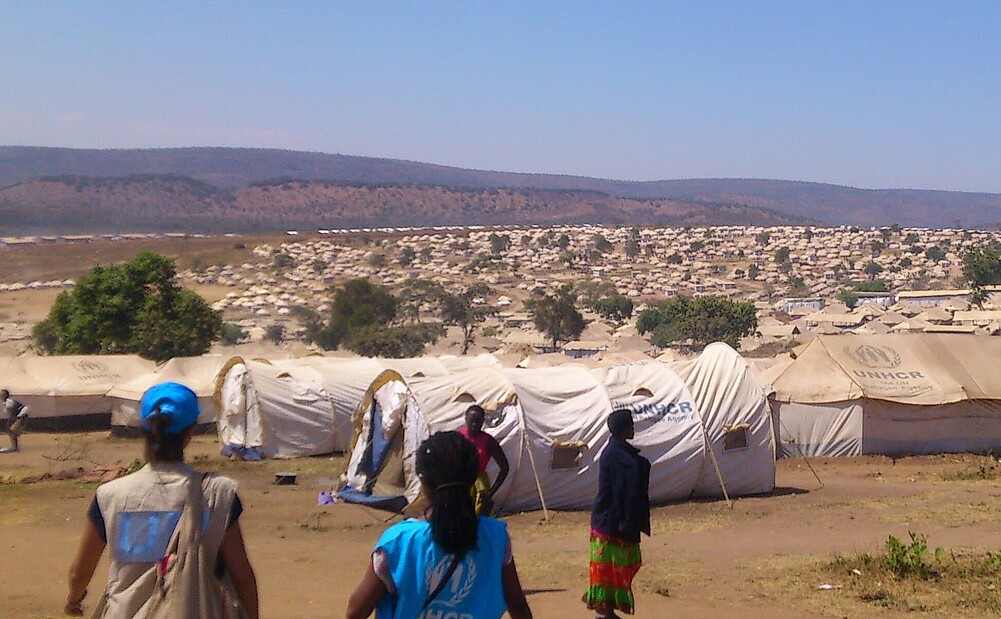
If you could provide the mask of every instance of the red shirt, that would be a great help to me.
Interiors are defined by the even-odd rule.
[[[484,472],[486,469],[491,457],[488,445],[491,437],[482,431],[475,436],[470,436],[467,427],[463,426],[458,431],[477,448],[478,460],[478,472]]]

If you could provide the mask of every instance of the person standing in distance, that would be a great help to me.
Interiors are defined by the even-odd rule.
[[[112,546],[108,582],[98,606],[103,619],[143,618],[149,613],[156,590],[156,572],[177,558],[167,556],[173,532],[180,524],[186,502],[194,493],[194,483],[201,487],[199,494],[203,502],[200,550],[216,570],[186,565],[184,569],[198,569],[197,576],[205,592],[218,586],[219,598],[182,600],[188,616],[217,619],[216,613],[221,612],[222,589],[218,580],[218,567],[231,580],[236,597],[250,619],[259,619],[256,577],[247,556],[238,519],[243,511],[234,480],[218,475],[200,473],[184,462],[184,449],[189,444],[200,412],[196,395],[185,385],[168,382],[153,386],[144,393],[140,403],[140,418],[144,435],[147,464],[138,471],[100,486],[90,507],[79,549],[69,571],[69,588],[63,612],[71,616],[83,616],[82,603],[105,546]]]
[[[19,436],[23,433],[28,415],[28,408],[23,404],[12,397],[7,389],[2,389],[0,392],[0,402],[2,402],[5,413],[8,419],[8,433],[11,445],[7,452],[19,452]]]
[[[489,515],[493,509],[493,496],[499,489],[509,474],[510,466],[505,454],[496,439],[482,430],[485,418],[485,411],[480,405],[472,405],[465,411],[465,424],[458,432],[475,446],[478,457],[478,473],[473,488],[474,504],[477,515]],[[492,485],[486,470],[491,458],[496,461],[500,470],[495,481]]]
[[[606,618],[617,617],[616,610],[633,615],[635,608],[632,581],[641,566],[640,533],[651,534],[649,491],[650,464],[628,440],[634,438],[634,426],[630,410],[621,409],[612,412],[607,420],[611,436],[600,458],[598,489],[591,515],[589,587],[583,597],[586,606]]]

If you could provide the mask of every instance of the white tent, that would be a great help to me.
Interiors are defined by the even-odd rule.
[[[191,388],[197,396],[201,414],[197,422],[203,429],[214,428],[217,412],[216,404],[213,398],[218,373],[229,359],[218,355],[193,357],[179,357],[171,359],[152,373],[144,374],[124,383],[117,384],[108,391],[108,396],[111,400],[111,420],[112,430],[121,432],[125,428],[139,428],[139,404],[145,391],[154,385],[165,382],[177,382]]]
[[[448,366],[442,361],[433,357],[405,358],[401,359],[358,357],[337,358],[323,357],[310,357],[302,359],[284,361],[275,363],[287,368],[305,365],[314,371],[327,395],[332,407],[335,437],[335,450],[343,452],[350,448],[354,425],[353,418],[368,389],[381,373],[390,369],[396,371],[405,380],[414,377],[443,375],[449,373]],[[488,359],[494,359],[490,354],[471,358],[478,359],[480,363],[488,363]]]
[[[544,499],[547,508],[584,508],[590,505],[597,481],[596,457],[608,437],[605,420],[612,409],[603,386],[585,369],[577,366],[529,370],[479,367],[454,375],[415,377],[406,385],[391,387],[382,384],[379,389],[401,391],[406,388],[415,401],[408,409],[408,418],[423,420],[423,424],[391,425],[392,430],[419,431],[425,426],[424,435],[403,439],[402,445],[414,448],[430,432],[458,429],[462,425],[466,408],[475,401],[488,410],[487,427],[504,450],[511,464],[511,476],[494,498],[500,510],[513,511],[540,508]],[[354,448],[346,479],[357,489],[357,471],[353,466],[367,447],[363,439]],[[417,488],[412,469],[404,468],[411,494],[405,495],[408,501],[415,499]],[[361,418],[373,416],[373,409],[362,407]],[[387,435],[382,438],[391,442],[395,437]],[[364,427],[366,422],[362,421],[355,427]],[[407,453],[402,457],[409,462]]]
[[[890,334],[841,337],[818,337],[790,364],[778,366],[766,374],[774,391],[773,400],[781,420],[782,455],[833,456],[871,454],[896,455],[1001,450],[1001,384],[996,375],[997,361],[1001,356],[1001,339],[971,335],[941,334]]]
[[[657,495],[660,502],[689,497],[699,485],[707,455],[700,417],[693,395],[676,373],[667,365],[655,362],[618,365],[591,370],[605,388],[611,403],[611,408],[632,410],[636,433],[633,443],[651,462],[651,498]],[[652,447],[659,450],[662,461],[655,461],[648,453]],[[715,482],[716,495],[720,492],[719,483]]]
[[[30,425],[36,429],[62,430],[92,428],[108,428],[110,423],[111,399],[106,394],[115,385],[155,371],[155,363],[132,355],[108,355],[74,356],[59,356],[15,357],[0,370],[0,386],[9,390],[14,397],[29,407]]]
[[[590,507],[597,485],[598,459],[609,437],[606,421],[613,408],[631,408],[637,425],[633,442],[652,463],[650,497],[656,503],[687,498],[694,494],[721,495],[717,478],[707,459],[706,443],[696,399],[678,375],[666,365],[650,362],[592,369],[573,364],[529,369],[484,366],[449,375],[416,377],[408,380],[398,374],[383,374],[371,386],[355,421],[356,435],[346,476],[349,500],[386,500],[376,489],[381,473],[371,462],[401,463],[388,467],[391,482],[382,487],[396,490],[408,502],[415,500],[419,487],[412,469],[412,449],[431,432],[459,429],[469,404],[478,403],[486,409],[485,429],[498,440],[510,463],[512,473],[494,498],[498,508],[508,512],[541,508],[582,509]],[[727,460],[737,493],[768,491],[774,483],[774,452],[769,450],[770,466],[761,465],[761,450],[755,448],[751,457],[746,454]],[[746,432],[757,439],[764,400],[759,391],[756,406],[749,403],[752,383],[742,382],[736,386],[721,389],[706,401],[734,404],[739,410],[732,417],[739,420],[754,418],[754,432]],[[729,375],[721,371],[727,364],[705,362],[691,371],[697,382],[712,374],[744,381],[748,375],[732,368]],[[755,463],[752,473],[737,468],[749,461]],[[497,466],[492,462],[488,471],[495,478]],[[719,412],[714,419],[731,419]],[[768,425],[767,407],[762,415]]]
[[[215,394],[219,411],[217,421],[218,430],[224,455],[238,455],[247,459],[300,457],[329,453],[335,450],[335,424],[331,403],[316,372],[307,367],[277,367],[265,361],[252,361],[237,357],[228,361],[219,374]]]
[[[675,363],[673,367],[691,391],[705,427],[708,443],[712,449],[729,493],[733,495],[742,495],[771,492],[775,486],[776,424],[773,420],[764,386],[757,380],[745,359],[725,343],[715,343],[706,347],[698,357],[689,361]],[[715,494],[719,491],[710,459],[706,458],[695,494]]]
[[[405,378],[447,374],[448,369],[439,360],[430,357],[403,359],[311,356],[270,362],[245,362],[241,357],[230,361],[217,384],[217,395],[220,399],[219,432],[225,449],[252,457],[291,457],[348,450],[351,445],[354,414],[372,382],[385,370],[393,369]]]

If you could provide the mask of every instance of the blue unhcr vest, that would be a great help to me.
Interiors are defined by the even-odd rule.
[[[388,594],[381,599],[376,610],[376,619],[498,619],[507,609],[501,582],[501,571],[508,538],[505,523],[488,517],[479,517],[477,546],[467,553],[446,585],[426,609],[420,612],[424,602],[448,570],[453,558],[434,545],[429,522],[411,519],[394,525],[383,534],[375,548],[385,551],[392,578],[397,590],[397,598]]]

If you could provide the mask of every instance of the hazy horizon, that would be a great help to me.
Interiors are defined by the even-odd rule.
[[[220,146],[216,145],[186,146],[111,147],[105,148],[79,148],[71,146],[45,146],[37,144],[0,144],[0,148],[54,148],[70,150],[124,151],[129,150],[180,150],[190,148],[232,148],[248,150],[274,150],[286,152],[299,152],[313,154],[363,157],[417,163],[477,171],[522,174],[533,174],[547,176],[568,176],[620,182],[654,182],[710,180],[753,180],[784,182],[795,182],[809,184],[824,184],[868,191],[944,191],[960,193],[984,193],[993,195],[1001,194],[1001,191],[969,191],[961,189],[942,189],[926,187],[865,187],[840,183],[798,178],[773,178],[742,176],[691,176],[680,178],[613,178],[597,176],[583,176],[579,174],[566,174],[555,172],[473,168],[454,165],[394,157],[373,157],[369,155],[355,155],[345,152],[324,152],[320,150],[301,150],[271,146]],[[313,180],[325,180],[320,177]]]

